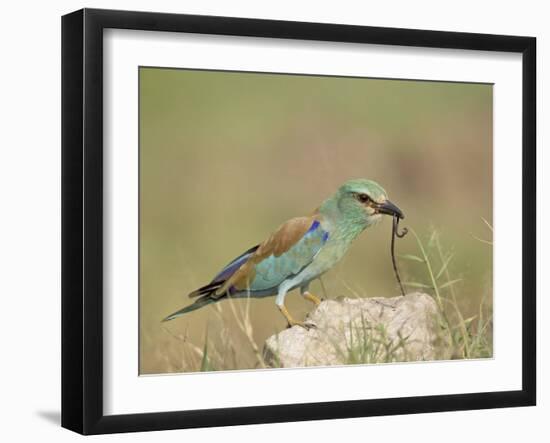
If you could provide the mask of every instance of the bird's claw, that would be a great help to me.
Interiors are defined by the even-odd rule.
[[[317,329],[317,325],[314,323],[310,322],[306,322],[294,321],[295,322],[291,322],[288,324],[288,328],[292,328],[294,326],[299,326],[307,330],[308,331],[311,329]]]

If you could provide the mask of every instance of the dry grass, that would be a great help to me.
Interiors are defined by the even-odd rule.
[[[440,341],[440,355],[450,355],[453,359],[492,358],[492,340],[493,323],[492,318],[492,297],[489,303],[487,293],[483,293],[476,314],[466,317],[460,302],[460,294],[457,288],[464,279],[451,276],[450,267],[454,256],[453,252],[444,252],[438,231],[433,229],[426,246],[414,230],[411,231],[417,242],[420,256],[414,255],[402,256],[407,260],[419,263],[425,266],[426,274],[425,281],[413,281],[405,284],[410,286],[419,287],[430,292],[434,297],[438,306],[439,316],[438,320]],[[492,230],[491,225],[484,220],[488,227]],[[484,241],[491,246],[492,242]]]

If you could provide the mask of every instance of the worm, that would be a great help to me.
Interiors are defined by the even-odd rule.
[[[399,222],[400,218],[396,215],[394,215],[393,218],[392,230],[391,249],[391,255],[394,272],[401,291],[402,296],[405,296],[405,292],[399,273],[397,266],[395,255],[395,237],[402,238],[408,233],[408,229],[404,227],[400,233],[399,228]]]

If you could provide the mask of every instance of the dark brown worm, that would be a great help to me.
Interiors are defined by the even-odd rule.
[[[396,278],[399,284],[402,296],[405,296],[405,293],[398,270],[395,257],[395,237],[402,238],[408,233],[408,229],[404,227],[400,233],[398,228],[400,218],[396,215],[394,215],[393,218],[392,232],[391,247],[391,254],[393,267]]]

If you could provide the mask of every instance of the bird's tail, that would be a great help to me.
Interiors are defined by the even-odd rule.
[[[206,294],[197,299],[195,302],[188,306],[173,313],[161,321],[165,322],[177,318],[185,314],[193,311],[208,305],[217,301],[217,299],[210,296],[210,294]]]

